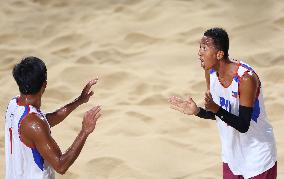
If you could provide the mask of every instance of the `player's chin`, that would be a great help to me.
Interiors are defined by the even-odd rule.
[[[207,70],[206,66],[205,65],[201,65],[201,68],[203,68],[203,70]]]
[[[201,67],[205,70],[206,70],[206,71],[211,69],[212,67],[205,64]]]

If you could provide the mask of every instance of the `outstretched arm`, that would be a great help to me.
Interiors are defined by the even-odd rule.
[[[201,118],[208,119],[214,119],[215,121],[215,115],[213,112],[209,111],[206,110],[200,107],[197,107],[196,103],[194,102],[192,98],[187,99],[189,100],[184,100],[178,97],[174,96],[173,96],[168,99],[168,100],[171,105],[171,108],[179,111],[186,114],[191,115],[195,115]],[[209,91],[210,89],[210,70],[204,70],[205,77],[207,90],[205,91]]]
[[[31,147],[36,148],[43,158],[45,160],[60,174],[64,174],[73,163],[76,159],[80,153],[82,148],[83,147],[88,136],[94,130],[97,120],[100,116],[100,107],[96,106],[90,110],[85,113],[84,119],[82,123],[82,128],[80,132],[73,143],[65,153],[63,154],[54,139],[51,137],[48,126],[45,121],[41,120],[36,115],[32,114],[28,115],[29,120],[24,120],[20,128],[21,133],[21,137],[24,143]]]
[[[174,96],[173,96],[169,98],[168,101],[171,105],[171,108],[181,112],[188,115],[196,115],[199,111],[197,110],[199,110],[196,104],[193,100],[192,98],[187,99],[189,100],[184,100],[181,98]]]
[[[47,113],[46,116],[50,126],[52,127],[58,124],[64,120],[72,111],[82,104],[88,102],[90,97],[94,94],[94,92],[90,90],[93,85],[97,83],[98,78],[95,78],[87,83],[87,84],[82,91],[80,95],[80,96],[70,103],[62,107],[51,113]]]
[[[194,102],[192,98],[187,99],[189,100],[184,100],[178,97],[174,96],[173,96],[168,99],[170,100],[168,100],[171,105],[171,108],[181,112],[188,115],[195,115],[201,118],[208,119],[216,120],[215,119],[215,115],[213,112],[209,111],[206,110],[200,107],[197,107],[196,103]]]

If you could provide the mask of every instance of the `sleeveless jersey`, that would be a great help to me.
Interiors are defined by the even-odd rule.
[[[33,113],[38,116],[41,120],[45,120],[48,123],[45,115],[41,111],[30,105],[22,106],[17,104],[17,96],[10,101],[10,102],[7,108],[5,119],[5,148],[6,170],[6,179],[54,179],[55,176],[53,168],[46,162],[44,160],[36,148],[31,148],[27,146],[21,141],[21,137],[19,132],[19,128],[22,122],[28,114]]]
[[[253,108],[253,112],[250,124],[249,129],[246,133],[241,133],[221,120],[217,115],[216,117],[217,125],[219,130],[222,150],[222,159],[224,163],[228,163],[229,167],[234,174],[235,175],[241,175],[248,178],[258,175],[273,167],[276,161],[276,146],[272,127],[268,121],[264,106],[261,84],[259,84],[257,96]],[[214,102],[227,111],[235,115],[239,116],[239,99],[240,95],[239,88],[239,83],[244,74],[249,73],[256,73],[251,67],[240,61],[237,73],[234,77],[232,82],[229,87],[224,87],[219,80],[215,70],[211,69],[210,74],[210,91]]]

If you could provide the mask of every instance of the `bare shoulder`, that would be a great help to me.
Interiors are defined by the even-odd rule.
[[[248,107],[252,107],[257,96],[258,86],[258,78],[256,74],[252,72],[247,72],[249,73],[244,74],[240,81],[240,90],[239,88],[240,96],[240,105]]]
[[[41,140],[44,137],[42,136],[50,135],[49,128],[46,122],[41,119],[35,114],[31,113],[26,116],[21,123],[19,128],[21,137],[24,143],[28,145],[29,146],[34,147],[35,145],[35,141]]]
[[[259,81],[257,76],[254,72],[250,71],[246,73],[245,73],[241,79],[240,82],[240,88],[245,88],[245,89],[247,88],[252,89],[256,89],[258,85]]]

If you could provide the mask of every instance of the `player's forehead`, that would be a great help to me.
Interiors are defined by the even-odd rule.
[[[200,41],[200,45],[214,46],[214,42],[212,38],[211,37],[203,36]]]

